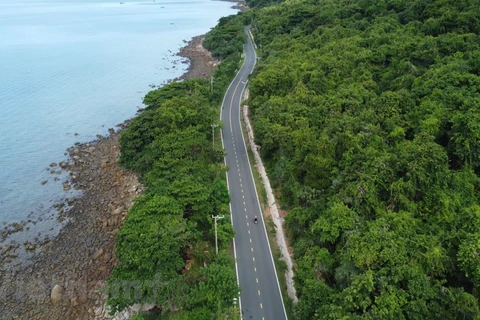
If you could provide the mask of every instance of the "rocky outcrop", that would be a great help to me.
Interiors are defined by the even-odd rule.
[[[189,59],[190,63],[186,73],[175,80],[189,79],[194,78],[205,78],[209,77],[212,73],[215,66],[219,64],[219,60],[212,57],[210,52],[203,47],[204,36],[197,36],[192,38],[185,47],[181,48],[178,55]]]

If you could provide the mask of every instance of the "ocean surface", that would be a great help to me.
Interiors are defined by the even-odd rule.
[[[54,220],[52,205],[70,195],[62,190],[62,183],[67,178],[63,175],[52,175],[48,164],[68,159],[64,151],[76,142],[84,142],[94,140],[97,134],[107,135],[108,129],[134,116],[137,110],[142,107],[142,100],[152,84],[159,85],[184,73],[188,65],[180,62],[184,59],[174,55],[186,40],[210,30],[221,17],[236,13],[231,3],[207,0],[152,0],[148,1],[132,0],[109,1],[97,0],[0,0],[0,226],[31,219]],[[60,177],[60,181],[54,182],[54,176]]]

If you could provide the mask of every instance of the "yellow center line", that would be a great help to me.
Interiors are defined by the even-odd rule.
[[[263,309],[263,306],[261,302],[260,304],[260,308]]]
[[[261,294],[259,289],[258,292],[259,297]]]

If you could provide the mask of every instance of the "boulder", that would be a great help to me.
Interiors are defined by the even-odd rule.
[[[111,253],[107,252],[104,254],[103,261],[103,262],[108,263],[112,257]]]
[[[101,306],[97,308],[94,311],[94,313],[96,317],[100,317],[103,313],[103,307]]]
[[[75,297],[71,298],[70,302],[72,307],[75,307],[79,305],[79,301],[78,297]]]
[[[115,226],[118,222],[116,218],[109,218],[107,221],[107,226]]]
[[[105,251],[101,248],[99,249],[93,254],[92,259],[95,260],[96,260],[103,256],[104,252]]]
[[[59,285],[58,284],[54,286],[51,292],[51,302],[54,304],[58,304],[61,300],[64,293],[64,289]]]
[[[118,215],[122,213],[124,209],[124,208],[122,205],[121,207],[117,207],[112,213],[112,215]]]

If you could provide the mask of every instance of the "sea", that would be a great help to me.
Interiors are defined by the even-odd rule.
[[[108,129],[134,116],[139,108],[143,108],[142,99],[152,86],[160,85],[183,74],[189,65],[175,54],[191,37],[209,32],[221,17],[236,13],[232,2],[204,0],[116,0],[0,0],[0,229],[29,220],[44,221],[36,225],[37,234],[58,232],[53,205],[71,196],[75,191],[64,192],[62,183],[67,178],[64,173],[51,175],[50,163],[67,160],[66,149],[78,142],[88,142],[108,133]]]

